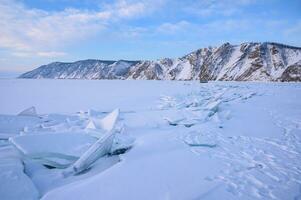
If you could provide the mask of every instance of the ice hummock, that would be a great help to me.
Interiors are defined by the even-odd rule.
[[[119,115],[119,109],[116,109],[112,112],[104,116],[105,112],[98,112],[92,115],[91,112],[83,112],[74,115],[52,114],[45,114],[37,116],[31,115],[26,111],[19,115],[0,115],[0,149],[3,154],[5,147],[14,152],[13,159],[6,157],[2,158],[0,153],[0,169],[5,170],[0,173],[1,183],[6,184],[8,187],[0,186],[0,191],[7,190],[0,196],[10,199],[19,199],[21,191],[29,199],[36,199],[46,191],[51,188],[73,182],[86,176],[91,176],[91,173],[82,173],[89,169],[92,173],[100,173],[114,165],[120,161],[119,154],[123,153],[132,147],[133,141],[129,139],[121,133],[122,125],[116,128]],[[16,188],[20,191],[14,195],[10,188]],[[72,176],[72,175],[80,174],[80,176]],[[25,184],[23,191],[22,184]],[[6,166],[12,167],[10,170]],[[11,160],[13,162],[6,163]]]
[[[44,165],[56,168],[61,168],[61,169],[70,167],[74,169],[74,173],[79,173],[87,168],[100,157],[101,157],[109,153],[111,149],[115,135],[114,128],[118,119],[119,113],[119,109],[116,109],[103,118],[97,121],[100,125],[94,128],[93,132],[85,130],[86,129],[76,132],[72,131],[60,132],[51,132],[39,134],[27,132],[26,134],[11,137],[9,141],[19,150],[25,159],[32,159]],[[86,127],[91,128],[91,119]]]

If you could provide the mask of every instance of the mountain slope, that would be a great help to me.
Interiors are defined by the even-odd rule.
[[[301,60],[301,48],[292,47],[280,44],[272,43],[244,43],[240,45],[231,45],[228,42],[214,51],[212,55],[204,62],[201,68],[200,77],[201,79],[210,80],[232,80],[245,81],[249,80],[270,81],[274,81],[281,80],[281,76],[288,66],[292,65]]]
[[[116,62],[117,61],[109,61],[93,60],[89,59],[91,60],[86,60],[69,63],[57,62],[51,63],[47,65],[44,65],[36,69],[21,75],[20,78],[43,78],[64,79],[68,79],[66,78],[73,79],[120,79],[124,77],[127,73],[129,69],[132,65],[136,65],[137,61],[125,61],[121,60]]]
[[[180,58],[174,59],[167,58],[154,61],[127,61],[123,60],[115,61],[87,60],[79,61],[72,63],[67,63],[57,62],[42,66],[36,69],[21,75],[20,78],[43,78],[96,79],[134,79],[169,80],[224,80],[247,81],[300,81],[301,73],[300,67],[301,57],[301,48],[275,43],[269,43],[243,43],[239,45],[233,45],[226,43],[218,47],[212,48],[212,47],[200,49]]]

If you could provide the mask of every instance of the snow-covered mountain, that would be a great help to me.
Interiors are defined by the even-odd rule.
[[[20,78],[44,78],[67,79],[144,79],[167,80],[224,80],[247,81],[301,81],[301,47],[295,47],[282,44],[265,42],[266,43],[243,43],[239,45],[233,45],[226,43],[218,47],[203,48],[193,52],[183,57],[175,59],[166,58],[154,61],[128,61],[124,60],[114,61],[88,60],[78,61],[73,63],[53,62],[21,75]]]
[[[122,61],[124,60],[116,61],[112,61],[94,60],[90,59],[88,60],[84,60],[71,63],[56,62],[48,64],[49,65],[44,65],[36,69],[21,75],[20,78],[44,78],[65,79],[122,79],[126,76],[128,72],[130,67],[138,63],[138,61]]]

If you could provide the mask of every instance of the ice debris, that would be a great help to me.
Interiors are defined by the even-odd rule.
[[[72,123],[78,124],[83,123],[87,124],[81,129],[74,129],[77,131],[65,129],[59,132],[48,131],[44,132],[38,131],[44,127],[37,126],[39,129],[32,132],[26,128],[26,134],[18,134],[8,140],[18,149],[24,160],[32,160],[52,168],[64,169],[64,175],[67,176],[71,174],[77,174],[87,169],[99,158],[112,153],[115,154],[125,151],[131,147],[132,143],[127,139],[119,135],[117,139],[115,139],[116,132],[115,130],[115,126],[118,120],[119,114],[119,109],[116,109],[102,119],[92,118],[85,120],[81,119],[81,121],[72,120]],[[60,123],[54,125],[56,126],[62,126],[66,124],[66,119]],[[13,117],[17,119],[24,116],[15,116]],[[67,124],[71,121],[67,120]],[[28,114],[29,112],[24,112]],[[25,126],[23,126],[22,131]]]
[[[20,116],[28,116],[37,117],[38,116],[37,113],[36,109],[33,105],[32,107],[30,107],[24,110],[17,115]]]

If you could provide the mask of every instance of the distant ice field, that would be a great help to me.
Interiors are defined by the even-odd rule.
[[[15,114],[27,107],[34,105],[40,113],[50,113],[61,112],[65,113],[74,112],[81,110],[93,109],[106,111],[116,107],[127,110],[151,108],[150,107],[155,106],[155,101],[162,95],[167,95],[187,94],[200,86],[197,82],[158,81],[150,81],[96,80],[70,80],[24,79],[6,79],[0,81],[0,90],[1,94],[0,105],[0,114]]]
[[[165,95],[176,96],[184,96],[194,92],[197,92],[199,88],[205,88],[214,85],[229,85],[246,86],[263,91],[268,88],[280,93],[278,94],[285,99],[286,92],[294,96],[299,95],[301,87],[299,83],[271,83],[237,82],[212,82],[208,84],[201,84],[197,81],[155,81],[133,80],[67,80],[35,79],[0,79],[0,114],[15,114],[26,107],[35,106],[39,113],[53,113],[58,112],[62,113],[76,112],[80,110],[94,109],[99,110],[110,110],[116,107],[127,110],[142,109],[147,109],[156,106],[156,102],[160,97]]]

